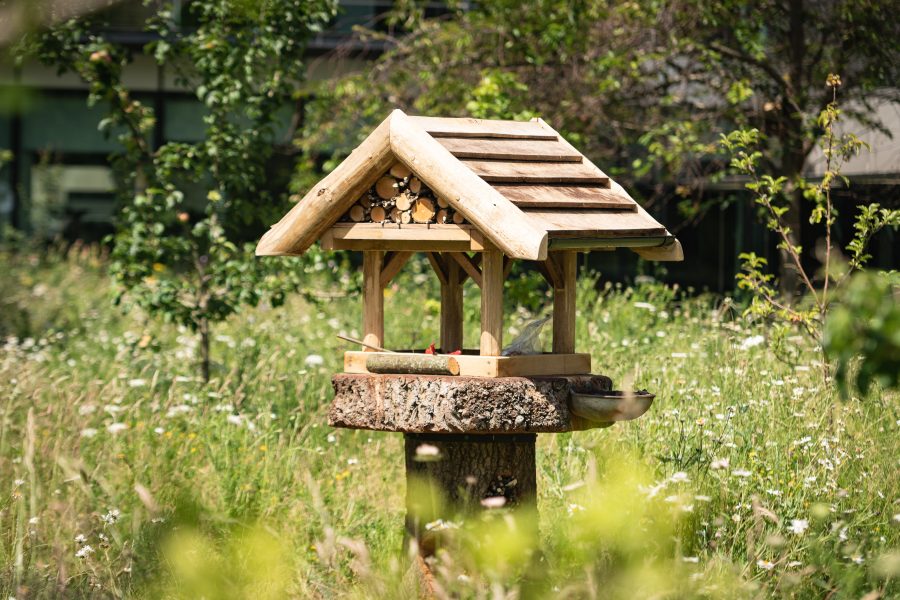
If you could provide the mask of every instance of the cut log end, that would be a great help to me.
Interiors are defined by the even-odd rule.
[[[389,176],[383,176],[376,183],[375,188],[377,195],[384,200],[389,200],[397,194],[397,180]]]
[[[411,170],[402,163],[398,162],[391,167],[389,173],[398,179],[404,179],[411,176]]]
[[[380,223],[385,221],[387,217],[387,214],[384,208],[380,206],[376,206],[371,209],[370,214],[371,221]]]
[[[433,201],[428,198],[420,197],[415,202],[412,211],[412,220],[418,223],[431,223],[435,216],[435,209]]]
[[[395,205],[399,210],[404,211],[411,209],[413,203],[413,199],[408,193],[404,192],[393,197]]]
[[[350,218],[354,222],[361,222],[365,220],[366,216],[366,211],[364,207],[358,204],[353,206],[350,210],[349,214]]]

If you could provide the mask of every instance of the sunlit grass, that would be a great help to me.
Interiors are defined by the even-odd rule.
[[[4,566],[1,594],[15,598],[125,596],[154,597],[416,597],[401,550],[405,493],[401,435],[331,429],[326,425],[331,373],[341,369],[343,345],[334,333],[358,334],[358,297],[337,295],[313,304],[296,299],[283,308],[249,310],[215,331],[213,381],[206,387],[195,380],[193,335],[111,307],[101,259],[88,253],[64,260],[4,256],[0,362],[0,471],[0,553]],[[897,394],[877,393],[870,399],[839,401],[801,338],[799,362],[780,363],[767,348],[764,329],[745,323],[736,310],[712,297],[687,297],[660,285],[595,290],[587,278],[579,294],[578,346],[593,354],[594,371],[610,375],[618,387],[648,388],[658,395],[651,412],[634,422],[591,432],[538,436],[541,552],[523,552],[522,525],[499,512],[465,525],[434,567],[441,591],[463,597],[519,595],[585,597],[861,597],[869,592],[898,595],[900,532],[900,411]],[[397,279],[387,298],[389,347],[424,347],[437,338],[436,285],[426,269],[414,263]],[[525,308],[509,312],[509,328],[518,329],[543,302],[544,292],[522,279],[510,296]],[[478,295],[467,295],[467,340],[474,339]]]

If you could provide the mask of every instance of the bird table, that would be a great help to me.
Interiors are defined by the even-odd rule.
[[[425,479],[444,496],[445,517],[495,507],[536,507],[535,435],[604,427],[640,416],[651,406],[652,393],[615,391],[609,377],[592,374],[590,354],[576,352],[576,288],[578,253],[627,247],[647,260],[683,260],[680,243],[623,189],[540,118],[527,122],[409,116],[396,109],[341,163],[314,187],[258,242],[257,255],[299,256],[318,241],[324,249],[362,252],[362,347],[344,354],[344,372],[333,377],[334,398],[328,415],[331,426],[404,433],[407,479]],[[433,353],[384,351],[384,289],[416,252],[425,255],[440,283],[440,346]],[[519,260],[541,273],[553,291],[552,352],[504,355],[503,288],[513,262]],[[463,349],[463,285],[470,278],[481,291],[480,333],[477,348]],[[419,519],[422,498],[416,497],[418,486],[407,486],[407,529],[423,555],[432,552],[439,541]]]

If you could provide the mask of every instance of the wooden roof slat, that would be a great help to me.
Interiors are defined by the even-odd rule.
[[[582,155],[568,146],[556,140],[529,140],[496,138],[490,139],[447,137],[441,137],[436,140],[457,158],[560,162],[571,162],[578,163],[582,162]]]
[[[461,162],[470,169],[483,180],[490,183],[554,183],[609,184],[609,178],[601,171],[595,167],[581,163],[528,162],[520,161],[476,160],[462,159]]]
[[[411,121],[422,128],[433,137],[498,138],[525,139],[538,140],[538,139],[555,140],[558,136],[554,130],[537,121],[521,121],[487,120],[468,118],[452,118],[408,116]]]
[[[544,208],[548,209],[565,208],[580,208],[613,210],[636,211],[638,206],[631,198],[618,194],[614,190],[597,186],[551,185],[493,185],[494,188],[520,208]]]
[[[665,228],[644,211],[630,212],[616,212],[597,210],[568,210],[556,211],[543,209],[539,210],[524,209],[525,214],[534,221],[536,225],[547,230],[551,238],[570,237],[584,237],[605,238],[628,237],[661,236],[667,233]]]

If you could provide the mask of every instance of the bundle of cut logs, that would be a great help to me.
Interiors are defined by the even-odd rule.
[[[424,224],[463,224],[465,221],[462,214],[454,210],[445,199],[439,197],[419,179],[404,165],[398,162],[368,190],[359,199],[343,216],[342,222],[367,222],[407,224],[411,223]]]

